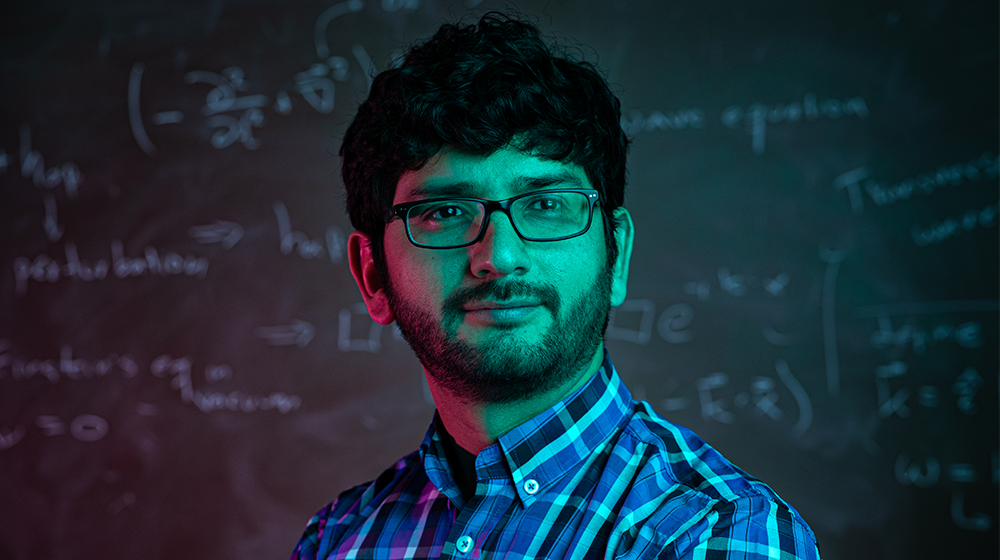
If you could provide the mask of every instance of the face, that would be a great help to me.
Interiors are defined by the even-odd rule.
[[[384,241],[388,278],[381,279],[387,309],[435,382],[464,400],[475,402],[510,402],[546,392],[570,381],[602,351],[602,339],[613,291],[624,293],[624,278],[607,264],[602,220],[597,207],[589,230],[579,237],[551,242],[534,242],[521,239],[503,212],[492,213],[483,239],[474,245],[455,249],[417,248],[407,240],[404,224],[399,218],[387,224]],[[567,188],[592,188],[582,167],[543,159],[507,147],[484,157],[445,148],[421,169],[404,173],[397,186],[394,204],[446,196],[461,196],[498,200],[537,190]]]

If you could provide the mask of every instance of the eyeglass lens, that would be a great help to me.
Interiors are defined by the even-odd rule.
[[[519,198],[512,202],[510,212],[514,227],[522,237],[537,241],[551,240],[578,234],[586,229],[590,218],[590,200],[586,194],[574,192],[543,191]],[[446,247],[469,243],[478,237],[485,221],[486,206],[479,201],[456,199],[442,199],[411,207],[407,214],[406,221],[410,236],[418,244],[434,247]]]

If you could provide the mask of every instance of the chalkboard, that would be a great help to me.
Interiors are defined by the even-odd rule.
[[[5,8],[0,36],[0,527],[0,559],[221,559],[286,557],[312,514],[348,486],[368,480],[418,444],[434,411],[416,359],[396,330],[370,321],[345,263],[346,219],[337,153],[341,137],[374,73],[442,23],[513,5],[493,0],[453,3],[422,0],[127,2],[48,0]],[[628,300],[613,313],[606,340],[618,369],[635,394],[672,420],[692,428],[739,465],[769,483],[812,524],[826,559],[997,558],[998,547],[998,371],[998,194],[998,3],[974,2],[591,2],[523,1],[515,5],[542,28],[602,67],[624,103],[622,125],[633,139],[626,201],[637,228]]]

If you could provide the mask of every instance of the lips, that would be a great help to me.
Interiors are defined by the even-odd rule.
[[[447,297],[442,306],[442,314],[460,322],[464,319],[496,326],[506,323],[512,325],[533,315],[542,308],[546,309],[554,316],[558,316],[560,301],[559,293],[552,286],[545,284],[529,284],[524,281],[509,281],[502,282],[490,282],[457,289]]]
[[[504,302],[497,302],[486,300],[473,300],[465,303],[462,307],[465,311],[494,310],[499,310],[523,308],[533,308],[541,305],[541,302],[537,300],[519,300]]]

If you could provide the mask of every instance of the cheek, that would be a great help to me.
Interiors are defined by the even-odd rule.
[[[447,287],[447,262],[435,251],[421,249],[413,246],[407,242],[405,246],[386,243],[386,261],[393,286],[398,297],[427,309],[433,309],[435,313],[444,297],[443,294]]]

